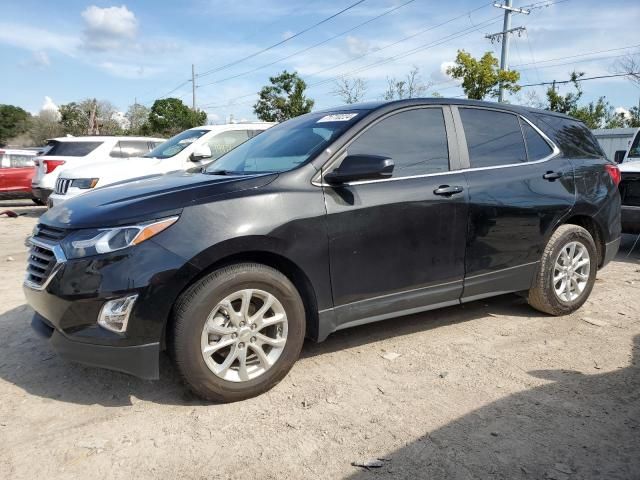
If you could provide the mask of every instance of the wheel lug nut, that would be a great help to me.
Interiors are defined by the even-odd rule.
[[[237,334],[235,333],[233,333],[232,336],[232,338],[235,338],[233,339],[237,338]]]
[[[256,324],[252,324],[251,327],[252,330],[255,330],[257,328]]]
[[[251,337],[250,340],[253,344],[256,340],[256,337]]]
[[[242,342],[241,341],[238,345],[238,347],[242,349],[243,347],[244,349],[244,343]]]
[[[240,324],[241,327],[245,326],[245,322],[243,321],[241,321]]]

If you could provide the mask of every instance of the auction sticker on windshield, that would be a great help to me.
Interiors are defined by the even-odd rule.
[[[352,113],[348,114],[333,114],[327,115],[318,120],[317,123],[330,122],[335,122],[348,121],[357,116],[357,113]]]

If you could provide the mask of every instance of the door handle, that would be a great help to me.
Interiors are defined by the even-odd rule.
[[[443,185],[435,189],[433,193],[436,195],[443,196],[451,196],[455,194],[458,194],[463,192],[463,187],[461,186],[455,186]]]
[[[549,171],[543,175],[543,179],[551,181],[553,181],[562,177],[563,176],[563,172],[559,172]]]

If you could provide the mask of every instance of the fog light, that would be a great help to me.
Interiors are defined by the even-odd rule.
[[[102,308],[98,320],[98,324],[108,330],[119,333],[125,332],[130,314],[138,295],[136,294],[106,302]]]

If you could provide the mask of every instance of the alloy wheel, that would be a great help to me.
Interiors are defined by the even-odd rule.
[[[274,295],[259,289],[243,289],[228,295],[213,308],[204,325],[201,338],[201,352],[207,366],[216,376],[231,382],[242,382],[251,380],[263,374],[273,366],[283,352],[287,338],[287,315],[281,303]]]
[[[579,242],[574,241],[565,245],[561,250],[556,259],[553,272],[553,286],[555,294],[561,301],[570,302],[575,301],[582,293],[585,289],[588,283],[590,272],[590,257],[586,246]]]

